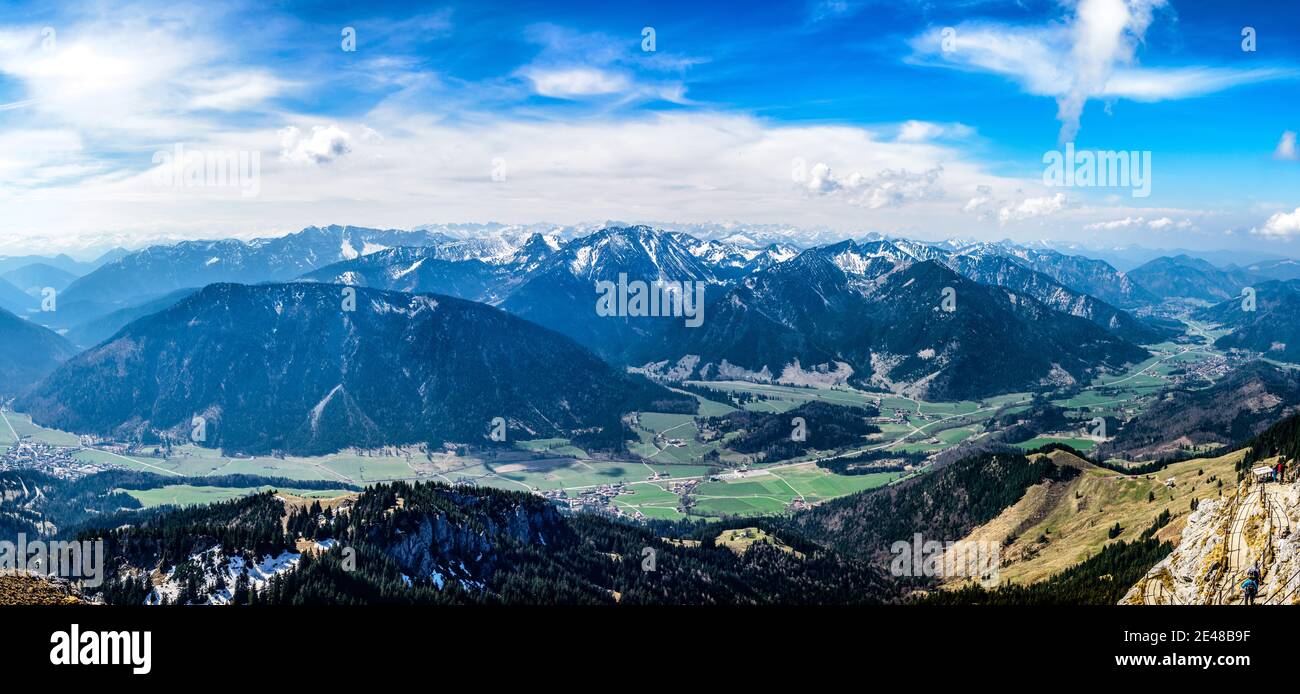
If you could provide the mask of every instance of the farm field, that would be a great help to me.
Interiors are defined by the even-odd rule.
[[[747,515],[780,513],[797,498],[809,504],[886,485],[902,477],[903,473],[877,473],[855,476],[836,475],[811,464],[755,473],[742,478],[706,482],[697,486],[690,496],[694,502],[690,515],[711,517],[729,515]]]
[[[9,446],[16,442],[18,438],[16,431],[12,427],[10,417],[16,416],[11,412],[0,411],[0,446]]]
[[[225,501],[273,489],[308,498],[333,498],[350,492],[341,489],[329,490],[281,489],[268,486],[250,487],[211,487],[183,485],[168,485],[157,489],[141,490],[119,490],[139,500],[146,509],[164,505],[187,506]]]
[[[3,428],[3,439],[10,439],[10,444],[14,433],[56,446],[75,447],[80,445],[80,440],[77,435],[66,432],[45,428],[35,424],[28,415],[11,411],[5,411],[4,416],[9,426]]]
[[[569,439],[561,438],[549,438],[518,441],[514,443],[517,448],[527,451],[559,456],[566,456],[584,459],[589,457],[586,452],[572,444]]]
[[[523,461],[500,465],[485,462],[447,475],[457,482],[469,477],[478,483],[518,490],[522,488],[537,491],[564,489],[576,490],[621,482],[644,482],[654,473],[675,478],[708,476],[711,468],[700,465],[672,465],[655,463],[561,460]]]
[[[682,464],[700,463],[705,455],[714,451],[724,453],[717,442],[703,443],[697,440],[699,429],[693,415],[654,413],[640,413],[639,424],[635,429],[640,440],[630,446],[631,452],[647,461],[669,464],[677,463]],[[667,439],[679,440],[683,445],[679,446],[668,444]],[[655,440],[657,435],[665,438],[656,445]]]
[[[266,456],[246,457],[225,456],[216,450],[187,445],[173,448],[171,457],[164,458],[138,454],[123,456],[92,449],[83,449],[75,454],[78,458],[119,464],[133,469],[164,474],[168,472],[184,476],[200,476],[240,474],[281,477],[304,480],[335,480],[358,484],[382,480],[415,477],[415,473],[404,458],[340,453],[308,458],[288,456],[284,458]]]
[[[1092,439],[1076,438],[1052,436],[1040,436],[1014,445],[1025,450],[1033,450],[1052,443],[1058,443],[1067,445],[1078,451],[1086,453],[1097,446],[1097,441]]]

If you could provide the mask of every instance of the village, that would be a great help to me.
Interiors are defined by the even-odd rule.
[[[23,439],[13,444],[0,454],[0,471],[35,470],[61,479],[74,480],[93,474],[120,468],[116,465],[104,462],[97,462],[76,457],[77,449],[55,446],[44,442],[27,439]]]

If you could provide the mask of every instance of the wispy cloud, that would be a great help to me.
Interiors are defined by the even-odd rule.
[[[1294,68],[1264,67],[1173,66],[1139,67],[1137,52],[1149,27],[1166,4],[1165,0],[1080,0],[1073,5],[1074,12],[1055,23],[1031,26],[975,21],[960,23],[946,36],[944,28],[932,28],[911,40],[914,62],[998,74],[1015,81],[1026,93],[1057,98],[1061,143],[1075,139],[1085,104],[1092,99],[1125,99],[1150,102],[1198,96],[1246,84],[1300,76]]]
[[[1297,152],[1297,134],[1293,131],[1285,131],[1282,135],[1274,151],[1274,158],[1279,160],[1290,161],[1295,161],[1300,158],[1300,153]]]
[[[519,69],[518,74],[528,80],[534,92],[542,96],[565,99],[616,96],[625,100],[662,100],[680,104],[687,103],[685,83],[676,77],[700,60],[692,58],[639,50],[641,35],[619,39],[600,33],[579,32],[551,24],[530,26],[526,33],[527,38],[542,49],[531,63]]]

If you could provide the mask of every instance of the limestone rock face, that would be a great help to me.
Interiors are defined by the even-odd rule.
[[[1300,604],[1300,556],[1293,530],[1300,517],[1300,483],[1280,484],[1261,484],[1249,481],[1241,483],[1233,495],[1204,502],[1190,515],[1180,543],[1171,554],[1152,568],[1120,601],[1127,605],[1158,604],[1203,605],[1210,604],[1243,605],[1241,586],[1250,567],[1259,566],[1261,578],[1256,604]]]

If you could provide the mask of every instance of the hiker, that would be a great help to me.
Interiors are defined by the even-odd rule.
[[[1253,605],[1259,586],[1258,581],[1252,577],[1248,577],[1241,586],[1243,592],[1244,600],[1246,605]]]
[[[1256,581],[1258,581],[1260,577],[1260,570],[1258,564],[1254,564],[1248,569],[1247,573],[1247,577]]]

